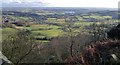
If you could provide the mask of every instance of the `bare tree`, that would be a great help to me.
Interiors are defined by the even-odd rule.
[[[7,38],[4,40],[3,41],[2,45],[3,43],[2,47],[3,45],[3,53],[7,58],[8,56],[8,59],[17,65],[19,65],[17,64],[24,62],[22,60],[26,58],[26,56],[30,54],[35,48],[37,46],[34,40],[30,34],[30,32],[28,31],[22,31],[18,32],[18,33],[13,35],[9,35],[8,38]]]

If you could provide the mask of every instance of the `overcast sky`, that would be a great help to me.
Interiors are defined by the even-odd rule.
[[[26,3],[37,2],[41,2],[46,4],[51,5],[54,7],[101,7],[114,8],[118,8],[118,3],[120,0],[4,0],[1,2],[5,3],[9,3],[9,4],[13,2],[21,3],[26,2]]]

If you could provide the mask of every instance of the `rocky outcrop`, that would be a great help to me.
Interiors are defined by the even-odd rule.
[[[115,39],[120,39],[120,24],[116,25],[118,26],[112,28],[107,34],[108,34],[108,38]]]
[[[8,64],[12,64],[12,62],[8,60],[6,56],[3,55],[1,51],[0,52],[0,65]]]

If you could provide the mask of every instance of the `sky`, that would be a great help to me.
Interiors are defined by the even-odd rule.
[[[15,3],[14,2],[18,4],[25,3],[38,3],[36,5],[40,4],[44,4],[51,7],[51,6],[54,7],[99,7],[112,8],[118,8],[118,3],[120,0],[3,0],[2,3],[11,4]],[[33,4],[28,4],[31,5]]]

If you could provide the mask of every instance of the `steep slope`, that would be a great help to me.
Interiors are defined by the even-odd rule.
[[[108,39],[105,39],[98,41],[90,43],[90,45],[86,46],[86,48],[80,53],[79,53],[72,57],[71,56],[66,59],[65,62],[66,63],[69,65],[74,65],[78,64],[85,65],[120,65],[120,39],[119,41],[120,37],[120,24],[117,26],[112,28],[108,33]]]

